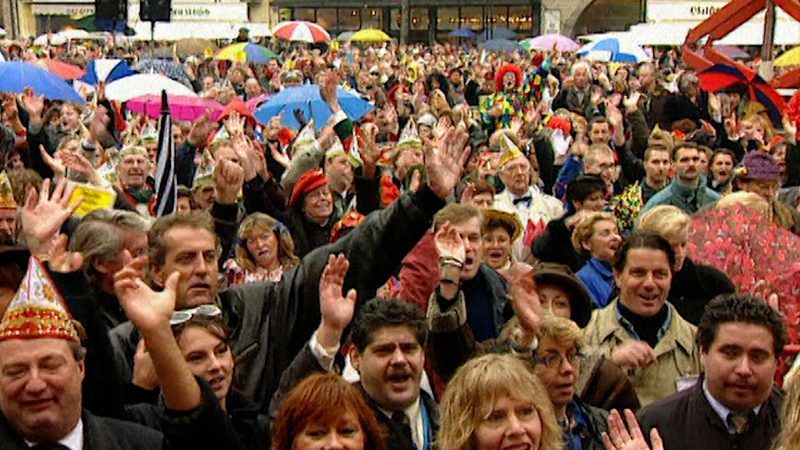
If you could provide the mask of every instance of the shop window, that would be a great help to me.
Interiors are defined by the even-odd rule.
[[[361,28],[361,10],[358,8],[340,8],[338,15],[338,31],[354,31]]]
[[[412,8],[410,12],[410,30],[428,30],[430,26],[430,21],[429,12],[427,8]]]
[[[508,16],[508,27],[513,30],[518,31],[531,31],[533,28],[533,18],[530,6],[510,6]]]
[[[505,6],[487,6],[486,10],[488,21],[488,27],[493,28],[504,27],[508,26],[507,20],[507,16],[508,8]]]
[[[383,11],[379,8],[364,8],[362,14],[362,21],[361,28],[374,28],[381,29],[383,28],[382,19],[382,15]]]
[[[437,30],[453,30],[459,27],[459,17],[458,8],[444,8],[440,7],[437,11]]]
[[[483,29],[483,7],[478,6],[476,7],[462,7],[461,10],[459,28],[463,28],[475,30],[479,30]]]
[[[294,20],[299,20],[303,21],[316,22],[315,11],[313,8],[294,8]]]

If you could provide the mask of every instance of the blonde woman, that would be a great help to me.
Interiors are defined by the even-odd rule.
[[[614,216],[607,212],[591,212],[581,219],[575,227],[572,234],[572,244],[577,253],[587,256],[589,261],[575,274],[588,290],[596,308],[602,308],[608,305],[614,293],[614,282],[611,263],[622,241]]]
[[[521,446],[534,450],[562,450],[561,431],[556,421],[550,401],[543,386],[530,367],[516,356],[509,354],[488,354],[468,361],[460,368],[447,385],[440,407],[441,422],[438,436],[437,447],[442,450],[484,450]]]
[[[285,271],[298,264],[299,259],[294,253],[294,243],[287,227],[282,223],[264,213],[254,213],[245,218],[242,222],[237,235],[239,242],[235,249],[235,256],[227,261],[223,266],[225,273],[225,283],[228,287],[240,284],[261,281],[280,281]]]
[[[795,449],[800,441],[800,376],[793,370],[795,376],[788,377],[784,387],[785,395],[782,410],[782,427],[775,442],[774,450],[788,450]]]

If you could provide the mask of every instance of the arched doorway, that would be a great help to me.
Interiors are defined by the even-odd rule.
[[[581,12],[573,28],[573,34],[577,36],[594,33],[599,33],[609,31],[626,31],[632,25],[640,22],[645,0],[594,0]]]

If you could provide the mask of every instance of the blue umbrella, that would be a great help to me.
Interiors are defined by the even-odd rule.
[[[485,30],[481,34],[479,38],[480,40],[484,41],[492,39],[506,39],[511,40],[516,39],[517,33],[510,29],[505,27],[497,27],[490,29]]]
[[[450,32],[448,35],[449,37],[460,38],[473,38],[477,35],[476,34],[473,30],[469,29],[460,28]]]
[[[651,58],[646,54],[642,48],[630,42],[615,37],[611,38],[606,38],[591,42],[578,49],[577,55],[590,60],[612,62],[632,62],[637,63],[647,61]]]
[[[15,62],[0,62],[0,92],[22,93],[26,87],[31,87],[36,95],[41,95],[50,100],[60,100],[85,104],[84,99],[66,82],[57,76],[32,64],[25,62],[13,61]]]
[[[313,118],[318,129],[323,127],[331,115],[331,111],[320,95],[319,85],[305,85],[285,89],[274,96],[255,110],[254,116],[260,123],[265,124],[274,116],[283,112],[282,125],[292,128],[299,128],[300,124],[294,116],[293,111],[299,108],[303,111],[304,116]],[[358,120],[375,107],[355,94],[337,86],[337,95],[340,106],[350,119],[354,121]]]
[[[188,77],[182,64],[170,60],[160,59],[147,59],[139,61],[132,69],[140,73],[154,73],[163,75],[171,79],[179,82],[187,86],[192,87],[191,82]]]
[[[519,49],[519,45],[516,41],[512,41],[507,39],[492,39],[483,42],[479,44],[479,47],[488,51],[493,52],[511,52],[515,51]]]
[[[109,83],[121,78],[134,74],[125,61],[120,59],[97,59],[90,62],[86,69],[86,74],[78,80],[93,86],[102,81]]]

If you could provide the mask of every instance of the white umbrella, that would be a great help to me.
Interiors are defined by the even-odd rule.
[[[122,78],[107,85],[105,89],[106,97],[111,100],[126,101],[133,98],[148,94],[158,94],[165,89],[168,95],[182,95],[195,97],[199,96],[194,91],[180,83],[162,75],[149,73],[134,75]]]
[[[619,38],[605,38],[588,43],[582,47],[576,52],[578,56],[594,61],[619,62],[632,62],[637,63],[650,60],[650,56],[641,48],[635,44]]]

